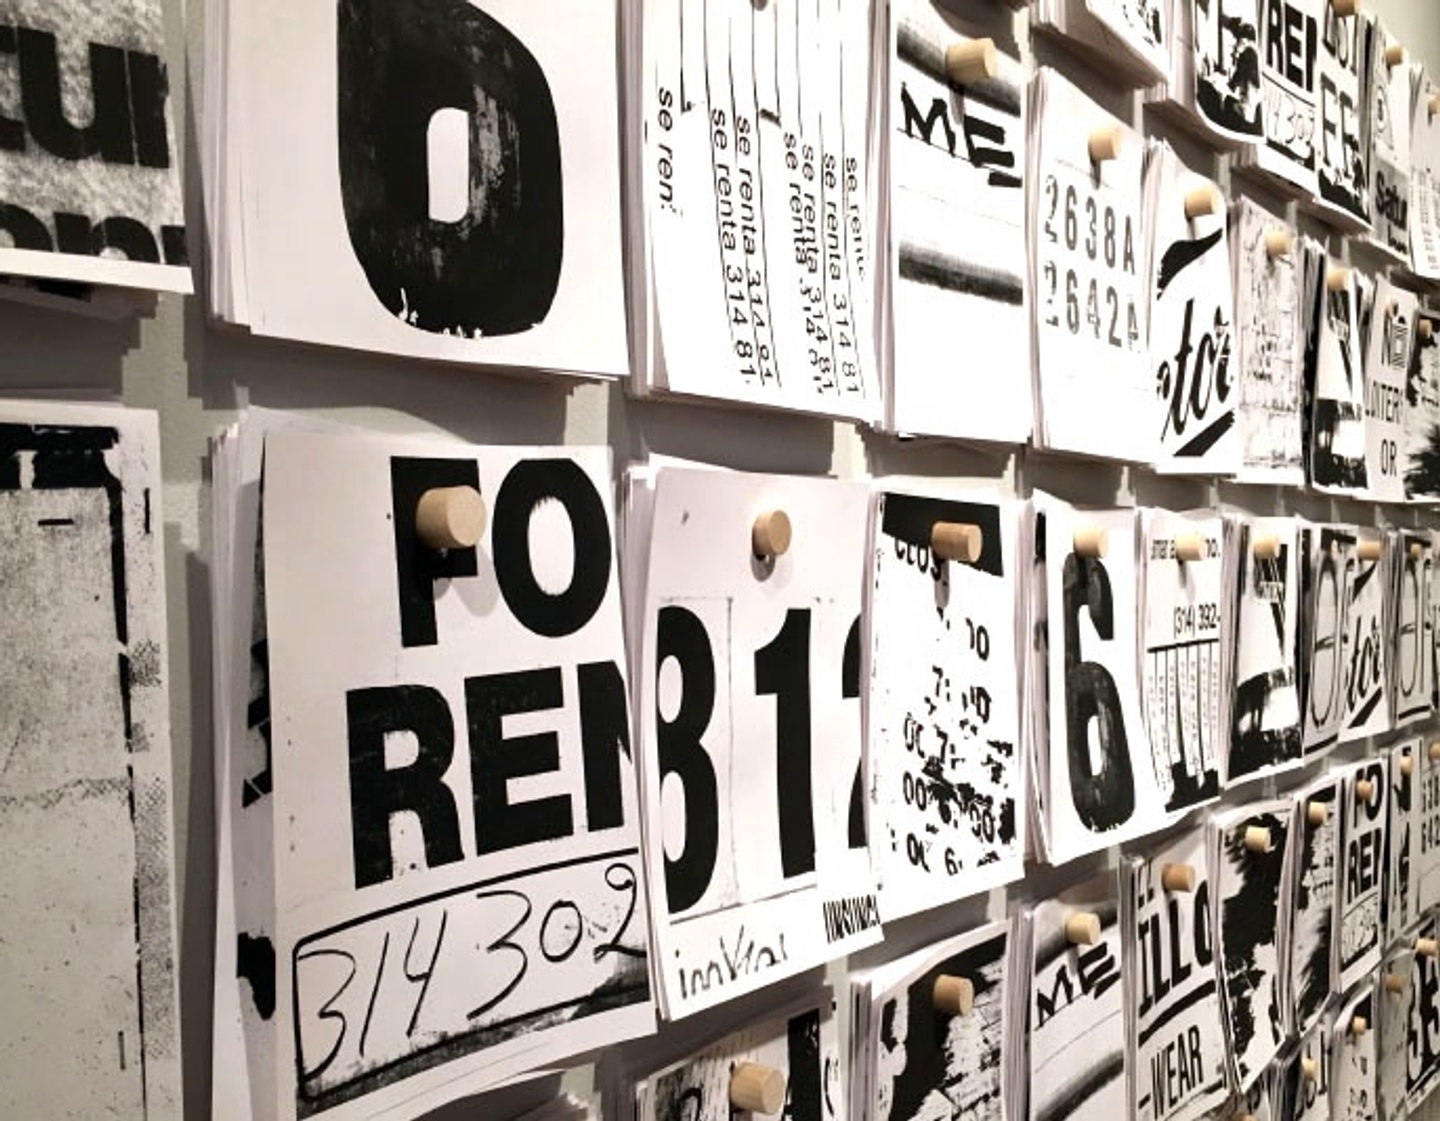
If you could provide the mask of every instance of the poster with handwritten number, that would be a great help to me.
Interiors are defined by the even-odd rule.
[[[668,392],[868,420],[879,419],[880,394],[872,329],[875,241],[872,229],[867,117],[871,72],[871,4],[863,3],[737,5],[718,0],[645,0],[643,14],[646,233],[650,262],[652,382]]]
[[[863,1063],[869,1092],[851,1114],[859,1121],[1003,1121],[1007,1116],[1004,1072],[1009,1068],[1007,1026],[1012,970],[1007,971],[1011,924],[998,921],[943,941],[881,967],[864,979],[869,993],[868,1008],[855,1010],[866,1017],[866,1047],[856,1062]],[[969,1013],[952,1015],[935,1008],[935,983],[942,975],[971,981],[974,1003]]]
[[[1345,718],[1346,636],[1349,574],[1358,565],[1356,529],[1352,526],[1316,525],[1309,528],[1309,555],[1307,559],[1305,621],[1306,650],[1304,749],[1307,760],[1335,747]]]
[[[1409,995],[1406,1039],[1407,1051],[1406,1105],[1412,1112],[1433,1092],[1440,1077],[1440,964],[1436,955],[1419,952],[1418,948],[1410,956]],[[1440,933],[1440,920],[1430,914],[1415,927],[1412,948],[1435,940]]]
[[[1368,983],[1348,994],[1338,1008],[1332,1039],[1331,1089],[1332,1121],[1377,1121],[1377,1044],[1375,1004],[1379,996]]]
[[[1170,789],[1157,770],[1144,723],[1139,680],[1138,588],[1141,577],[1138,559],[1134,510],[1080,511],[1047,496],[1036,495],[1034,504],[1044,513],[1047,596],[1050,627],[1048,669],[1049,713],[1049,859],[1054,865],[1155,831],[1174,821],[1179,814],[1166,808]],[[1102,533],[1109,544],[1104,557],[1076,550],[1076,534]]]
[[[1261,24],[1261,81],[1264,142],[1240,157],[1282,185],[1288,192],[1308,196],[1318,192],[1317,159],[1317,59],[1320,23],[1325,19],[1330,0],[1263,0]]]
[[[1404,740],[1386,750],[1390,783],[1386,829],[1385,882],[1382,894],[1383,918],[1382,944],[1386,944],[1400,937],[1419,915],[1419,875],[1418,842],[1415,826],[1420,767],[1419,757],[1424,750],[1422,740]]]
[[[1301,788],[1294,796],[1296,825],[1292,909],[1289,927],[1289,997],[1294,1009],[1294,1030],[1302,1035],[1311,1031],[1330,994],[1338,907],[1338,876],[1342,870],[1339,857],[1342,804],[1340,775],[1325,775]]]
[[[1117,874],[1109,871],[1034,905],[1031,923],[1032,953],[1028,1014],[1028,1084],[1030,1121],[1048,1121],[1061,1116],[1080,1121],[1112,1121],[1128,1112],[1123,942]],[[1070,942],[1066,923],[1075,915],[1094,915],[1100,926],[1099,938],[1091,945]]]
[[[1370,154],[1363,144],[1362,125],[1364,118],[1364,76],[1365,17],[1359,13],[1341,17],[1333,4],[1325,4],[1319,27],[1316,74],[1316,118],[1318,195],[1313,197],[1321,212],[1352,227],[1370,228]]]
[[[974,502],[886,490],[876,496],[868,594],[868,667],[866,671],[870,817],[882,915],[887,921],[1008,883],[1024,874],[1024,763],[1020,745],[1020,694],[1016,667],[1018,502]],[[972,526],[980,531],[980,551],[974,563],[941,559],[930,547],[936,525]]]
[[[1231,364],[1234,311],[1225,213],[1188,219],[1184,203],[1189,191],[1213,184],[1186,169],[1172,148],[1163,142],[1152,146],[1147,155],[1145,195],[1150,205],[1148,262],[1151,280],[1149,355],[1154,387],[1151,428],[1156,470],[1162,473],[1235,475],[1241,468],[1243,448],[1236,418],[1241,393]]]
[[[1289,1017],[1283,994],[1282,949],[1286,932],[1282,927],[1294,808],[1289,799],[1257,803],[1212,814],[1217,931],[1216,948],[1222,981],[1222,1003],[1226,1017],[1227,1059],[1230,1084],[1244,1094],[1260,1079],[1286,1040]],[[1260,836],[1250,830],[1264,830],[1269,845],[1252,848],[1246,839]]]
[[[1233,339],[1234,369],[1239,383],[1238,422],[1243,453],[1237,478],[1240,482],[1298,486],[1304,483],[1304,451],[1302,417],[1304,398],[1304,373],[1301,298],[1303,285],[1298,252],[1271,254],[1268,238],[1278,231],[1294,239],[1294,231],[1285,222],[1242,195],[1231,210],[1231,251],[1233,255],[1236,323]]]
[[[1390,560],[1386,537],[1367,536],[1366,544],[1381,547],[1379,555],[1367,560],[1358,548],[1346,572],[1345,625],[1342,638],[1342,663],[1344,706],[1339,742],[1346,743],[1390,730],[1391,708],[1389,690],[1387,623]]]
[[[1134,1049],[1131,1055],[1135,1121],[1194,1121],[1226,1099],[1226,1036],[1208,912],[1215,896],[1205,828],[1190,829],[1148,858],[1133,858],[1123,869],[1129,893],[1125,932],[1127,960],[1132,961],[1128,994]],[[1193,877],[1193,890],[1169,890],[1163,881],[1167,869],[1187,869]]]
[[[1301,710],[1297,668],[1300,602],[1300,538],[1294,518],[1255,518],[1243,525],[1240,543],[1240,568],[1233,681],[1232,724],[1225,767],[1227,786],[1297,767],[1303,762]]]
[[[1146,508],[1140,512],[1144,554],[1142,695],[1147,733],[1167,811],[1181,811],[1218,797],[1220,765],[1226,709],[1227,645],[1232,639],[1225,603],[1224,527],[1220,518],[1197,518]],[[1197,538],[1203,555],[1197,560],[1182,560],[1178,550],[1190,538]]]
[[[1368,110],[1363,123],[1362,144],[1371,154],[1372,243],[1387,251],[1405,267],[1410,267],[1411,165],[1411,126],[1414,66],[1406,60],[1392,66],[1386,55],[1391,46],[1403,46],[1375,16],[1367,19],[1369,75],[1365,87],[1368,92]]]
[[[1037,390],[1040,396],[1038,442],[1049,449],[1146,462],[1154,452],[1144,438],[1150,398],[1145,323],[1147,311],[1143,253],[1142,137],[1092,101],[1057,71],[1043,67],[1037,72],[1032,95],[1038,175],[1032,191]],[[1117,157],[1094,162],[1089,149],[1090,136],[1110,129],[1118,133],[1121,145]],[[1113,424],[1095,425],[1093,407],[1097,394],[1103,395]]]
[[[493,1085],[526,1069],[653,1029],[635,775],[632,758],[608,451],[443,446],[432,439],[278,431],[266,438],[263,530],[273,736],[277,989],[281,1121],[323,1110],[336,1118],[446,1101]],[[444,488],[469,488],[484,503],[485,527],[476,546],[434,550],[420,537],[420,499]]]
[[[1376,501],[1404,503],[1406,496],[1403,453],[1407,434],[1407,389],[1418,308],[1417,296],[1392,284],[1387,274],[1377,277],[1373,319],[1364,353],[1367,496]]]
[[[1335,980],[1339,989],[1344,991],[1375,970],[1383,941],[1382,893],[1386,862],[1386,826],[1388,821],[1390,788],[1388,761],[1383,755],[1343,768],[1342,804],[1345,820],[1342,832],[1344,850],[1339,894],[1338,949]]]
[[[1440,314],[1422,307],[1416,318],[1417,329],[1406,386],[1405,436],[1403,448],[1406,498],[1430,502],[1440,500]]]
[[[847,1121],[848,1111],[840,1042],[833,1001],[827,988],[816,1001],[782,1016],[764,1019],[731,1034],[663,1070],[642,1079],[637,1083],[635,1121],[730,1121],[737,1114],[729,1099],[733,1072],[742,1064],[757,1064],[782,1072],[786,1082],[785,1116],[805,1121]]]
[[[649,896],[665,1015],[674,1020],[808,969],[879,939],[879,913],[867,842],[861,748],[861,608],[869,499],[865,486],[834,481],[665,467],[655,472],[638,696]],[[788,550],[756,556],[756,527],[783,513],[791,531]]]
[[[1194,106],[1204,125],[1226,139],[1248,143],[1258,141],[1263,133],[1260,52],[1260,0],[1190,0],[1193,19],[1194,81]]]
[[[894,55],[891,64],[889,118],[893,328],[888,427],[903,434],[962,437],[1005,443],[1023,442],[1030,435],[1033,417],[1029,318],[1026,290],[1026,71],[1019,61],[1000,52],[997,77],[961,88],[948,79],[944,59],[949,46],[969,41],[937,0],[895,0],[889,5]]]
[[[1360,297],[1354,272],[1332,260],[1321,260],[1320,309],[1314,355],[1310,456],[1312,488],[1325,494],[1362,495],[1368,491],[1366,463],[1365,385],[1362,364]]]

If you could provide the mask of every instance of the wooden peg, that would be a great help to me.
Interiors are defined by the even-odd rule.
[[[1387,972],[1384,976],[1383,983],[1385,990],[1393,995],[1398,995],[1403,994],[1405,987],[1405,979],[1401,974]]]
[[[1326,803],[1318,801],[1310,801],[1307,806],[1307,819],[1310,824],[1316,826],[1324,824],[1328,820],[1329,809]]]
[[[1203,560],[1206,555],[1206,541],[1202,534],[1194,532],[1177,535],[1174,541],[1174,548],[1176,559],[1182,562],[1197,562]]]
[[[1108,530],[1100,526],[1082,526],[1075,530],[1072,543],[1074,553],[1079,556],[1103,558],[1108,554]]]
[[[1344,266],[1332,266],[1327,269],[1326,276],[1326,288],[1331,291],[1338,291],[1346,288],[1350,278],[1350,269]]]
[[[1118,158],[1123,147],[1123,131],[1117,126],[1109,126],[1090,133],[1088,141],[1088,150],[1092,163],[1100,163]]]
[[[1435,957],[1440,951],[1440,941],[1434,938],[1418,937],[1414,940],[1413,949],[1416,954],[1427,957]]]
[[[998,54],[993,38],[980,38],[967,42],[955,42],[946,49],[945,63],[947,76],[952,83],[963,86],[994,78],[998,75]]]
[[[1358,547],[1358,557],[1364,561],[1378,561],[1383,553],[1383,543],[1381,539],[1374,538],[1360,540]]]
[[[1440,112],[1440,94],[1433,94],[1428,97],[1427,104],[1428,116],[1432,118]]]
[[[983,532],[979,526],[965,523],[937,522],[932,527],[930,544],[932,552],[942,560],[972,564],[979,560],[983,546]]]
[[[1359,779],[1355,781],[1354,790],[1354,794],[1356,801],[1363,804],[1369,802],[1374,793],[1375,785],[1373,781],[1366,779]]]
[[[752,551],[757,558],[768,558],[782,556],[789,550],[792,539],[792,526],[787,514],[779,509],[760,514],[755,520],[752,526]]]
[[[1167,863],[1162,867],[1161,882],[1165,891],[1181,893],[1189,893],[1195,890],[1196,877],[1194,867],[1187,864],[1179,864]]]
[[[1432,337],[1433,331],[1433,324],[1431,320],[1426,318],[1420,318],[1417,324],[1417,332],[1420,337],[1428,339]]]
[[[1391,67],[1399,66],[1405,62],[1406,56],[1405,48],[1400,43],[1392,43],[1387,46],[1384,55],[1386,64]]]
[[[1409,754],[1401,757],[1399,763],[1399,767],[1401,774],[1408,777],[1413,774],[1414,764],[1414,760]]]
[[[1185,216],[1192,220],[1200,217],[1218,214],[1223,208],[1223,199],[1218,189],[1212,185],[1206,184],[1187,191],[1184,202]]]
[[[474,547],[482,537],[486,521],[486,507],[480,492],[471,486],[429,488],[422,494],[416,507],[415,526],[418,537],[429,548],[439,550]]]
[[[1318,1060],[1308,1057],[1302,1057],[1301,1062],[1301,1067],[1302,1073],[1306,1081],[1314,1082],[1318,1080],[1319,1070]]]
[[[1410,558],[1417,561],[1422,558],[1424,551],[1423,545],[1420,542],[1416,541],[1410,544],[1409,549],[1409,554]]]
[[[756,1063],[743,1062],[736,1065],[731,1075],[729,1090],[730,1103],[735,1109],[765,1115],[777,1115],[784,1105],[787,1079],[784,1073],[776,1068]]]
[[[1286,257],[1292,252],[1293,238],[1289,229],[1281,227],[1268,231],[1265,237],[1265,244],[1267,253],[1270,258]]]
[[[1253,1114],[1246,1113],[1241,1115],[1237,1121],[1259,1121],[1259,1119]]]
[[[1099,940],[1101,932],[1101,921],[1098,915],[1092,912],[1074,912],[1067,916],[1065,923],[1065,932],[1067,940],[1071,944],[1088,946],[1096,944]]]
[[[1278,559],[1281,551],[1281,543],[1279,537],[1274,535],[1265,535],[1256,537],[1252,543],[1252,553],[1255,558],[1269,560]]]
[[[1369,1027],[1367,1019],[1361,1016],[1356,1016],[1352,1018],[1350,1026],[1350,1034],[1356,1037],[1363,1036],[1367,1031]]]
[[[1428,757],[1432,761],[1440,761],[1440,740],[1429,744],[1427,750]]]
[[[1259,826],[1248,826],[1244,834],[1244,846],[1248,851],[1258,854],[1268,854],[1274,849],[1270,829]]]
[[[1344,18],[1356,15],[1359,9],[1359,5],[1358,0],[1331,0],[1331,6],[1333,11],[1336,16]]]
[[[958,977],[942,974],[936,978],[933,989],[933,1004],[936,1011],[952,1015],[967,1015],[972,1011],[974,1000],[974,985],[968,978]]]

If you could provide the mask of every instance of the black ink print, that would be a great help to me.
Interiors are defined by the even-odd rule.
[[[496,20],[465,0],[341,0],[338,11],[338,144],[341,190],[351,245],[377,299],[396,317],[419,330],[477,336],[522,333],[544,320],[555,297],[561,273],[564,233],[561,150],[555,105],[543,70],[525,45]],[[449,110],[465,113],[470,156],[466,213],[449,222],[431,217],[427,165],[428,134],[438,113]]]
[[[1259,662],[1264,668],[1236,684],[1228,771],[1231,781],[1302,757],[1302,731],[1297,703],[1299,694],[1295,679],[1295,619],[1287,619],[1287,609],[1293,602],[1294,590],[1289,587],[1295,545],[1282,540],[1277,558],[1257,558],[1248,546],[1254,530],[1247,527],[1244,544],[1239,643],[1246,649],[1238,664]],[[1251,653],[1251,649],[1273,653],[1268,666],[1264,658]],[[1260,620],[1257,632],[1249,628],[1257,614]],[[1281,720],[1280,712],[1294,713],[1294,719]],[[1264,606],[1259,612],[1249,609]]]
[[[1440,410],[1440,333],[1433,332],[1428,336],[1417,332],[1406,387],[1406,398],[1409,409],[1407,421],[1405,487],[1408,498],[1431,498],[1440,496]],[[1423,318],[1419,321],[1439,325],[1437,321]]]
[[[1308,1031],[1321,1011],[1331,990],[1332,941],[1335,911],[1337,826],[1335,819],[1336,788],[1332,786],[1312,793],[1296,802],[1300,843],[1296,871],[1294,916],[1291,927],[1291,991],[1295,1006],[1295,1027],[1301,1031]],[[1307,810],[1313,802],[1326,806],[1327,818],[1319,824],[1311,823]]]
[[[1362,20],[1354,16],[1342,17],[1330,6],[1326,6],[1321,30],[1319,75],[1316,95],[1320,157],[1318,163],[1320,194],[1323,199],[1368,224],[1368,168],[1365,148],[1361,141],[1360,66]]]
[[[1195,300],[1186,300],[1180,337],[1172,358],[1163,359],[1156,370],[1156,391],[1159,398],[1168,402],[1161,437],[1186,440],[1173,454],[1180,459],[1203,457],[1235,425],[1236,413],[1229,405],[1234,385],[1229,368],[1232,329],[1222,307],[1216,307],[1210,324],[1195,324]],[[1187,267],[1203,262],[1207,254],[1223,240],[1223,229],[1201,238],[1174,243],[1165,250],[1157,273],[1155,299],[1159,299]],[[1192,421],[1201,426],[1197,432],[1188,431]],[[1191,341],[1195,329],[1202,331],[1198,341]],[[1213,416],[1212,408],[1221,413]]]
[[[1314,98],[1319,32],[1318,23],[1307,6],[1294,0],[1262,0],[1261,20],[1264,43],[1264,130],[1267,147],[1295,167],[1292,174],[1313,172],[1315,167],[1315,109]]]
[[[1259,30],[1253,22],[1254,4],[1227,7],[1225,0],[1194,0],[1196,47],[1196,106],[1201,116],[1229,134],[1257,137],[1261,134]]]

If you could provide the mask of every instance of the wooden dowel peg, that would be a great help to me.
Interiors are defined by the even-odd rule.
[[[731,1075],[729,1090],[730,1104],[736,1109],[764,1115],[777,1115],[784,1105],[787,1081],[784,1073],[776,1068],[756,1063],[743,1062],[736,1065]]]
[[[995,78],[998,73],[998,54],[993,38],[980,38],[967,42],[955,42],[946,49],[945,63],[947,76],[952,83],[963,86]]]
[[[1403,994],[1405,987],[1405,979],[1401,974],[1387,972],[1384,976],[1383,983],[1385,990],[1394,995],[1398,995]]]
[[[1427,957],[1435,957],[1440,951],[1440,941],[1434,938],[1418,937],[1414,940],[1413,948],[1416,954]]]
[[[1270,258],[1286,257],[1291,253],[1293,242],[1293,236],[1288,228],[1277,228],[1269,231],[1265,237],[1265,244],[1267,253]]]
[[[479,491],[469,485],[432,488],[422,494],[416,506],[415,526],[418,537],[429,548],[439,550],[476,547],[483,534],[487,515],[485,503]]]
[[[1074,912],[1065,919],[1065,933],[1069,944],[1089,946],[1098,943],[1101,932],[1101,921],[1098,915],[1092,912]]]
[[[979,526],[965,523],[937,522],[932,527],[930,544],[932,552],[942,560],[971,564],[979,560],[983,547],[983,532]]]
[[[1248,851],[1258,854],[1269,854],[1273,848],[1271,832],[1268,828],[1257,826],[1248,826],[1244,834],[1244,845]]]
[[[1387,46],[1384,55],[1386,64],[1391,67],[1399,66],[1405,62],[1406,56],[1405,48],[1400,43],[1392,43]]]
[[[1328,820],[1329,809],[1327,803],[1316,801],[1310,801],[1307,806],[1307,819],[1310,824],[1316,826],[1324,824]]]
[[[1401,774],[1408,777],[1413,773],[1414,765],[1414,760],[1410,755],[1404,755],[1399,762],[1399,767]]]
[[[1417,324],[1417,332],[1420,337],[1428,339],[1433,336],[1433,324],[1431,320],[1424,318],[1420,318]]]
[[[1195,891],[1196,875],[1193,865],[1167,863],[1162,867],[1161,880],[1162,886],[1167,892],[1188,893]]]
[[[1280,558],[1281,544],[1279,537],[1274,535],[1264,535],[1255,538],[1252,544],[1252,555],[1258,559],[1271,560]]]
[[[1440,111],[1440,94],[1431,94],[1427,101],[1428,116],[1434,118]]]
[[[1174,548],[1176,559],[1182,562],[1197,562],[1203,560],[1206,555],[1206,542],[1204,536],[1199,533],[1186,533],[1177,536],[1174,540]]]
[[[1354,795],[1357,802],[1362,803],[1368,803],[1373,795],[1375,789],[1375,785],[1373,781],[1366,779],[1359,779],[1355,781],[1354,790]]]
[[[1301,1068],[1304,1079],[1307,1081],[1313,1082],[1318,1080],[1319,1070],[1318,1060],[1308,1057],[1302,1057],[1301,1062]]]
[[[1123,131],[1117,126],[1109,126],[1090,133],[1088,141],[1088,151],[1093,164],[1117,159],[1123,147]]]
[[[942,974],[936,978],[933,990],[933,1004],[936,1011],[952,1015],[968,1015],[973,1008],[974,998],[974,985],[968,978],[958,977]]]
[[[1356,15],[1359,9],[1359,5],[1358,0],[1331,0],[1331,6],[1335,15],[1342,18]]]
[[[1440,761],[1440,740],[1429,744],[1427,748],[1427,752],[1428,756],[1431,761]]]
[[[1217,188],[1209,184],[1191,189],[1185,196],[1184,205],[1186,218],[1191,220],[1220,213],[1223,208],[1223,198]]]
[[[1377,538],[1360,540],[1358,547],[1358,557],[1364,561],[1378,561],[1383,553],[1383,541]]]
[[[1424,548],[1420,542],[1416,541],[1411,543],[1409,549],[1409,555],[1411,559],[1418,561],[1423,556]]]
[[[752,551],[757,558],[768,558],[782,556],[789,550],[792,540],[792,526],[787,514],[779,509],[760,514],[752,525]]]
[[[1352,1018],[1350,1026],[1350,1035],[1357,1037],[1362,1036],[1368,1031],[1369,1025],[1367,1019],[1361,1016],[1356,1016]]]
[[[1350,278],[1350,271],[1348,267],[1342,266],[1332,266],[1327,269],[1326,276],[1326,286],[1328,291],[1338,291],[1346,288]]]
[[[1072,543],[1074,555],[1087,557],[1104,558],[1108,552],[1108,530],[1100,526],[1082,526],[1075,530]]]

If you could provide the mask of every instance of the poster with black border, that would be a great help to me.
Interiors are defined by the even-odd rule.
[[[1295,850],[1288,957],[1289,977],[1288,997],[1294,1009],[1294,1030],[1303,1036],[1315,1026],[1331,991],[1339,892],[1337,878],[1343,871],[1339,861],[1341,818],[1341,777],[1332,773],[1312,781],[1295,794]]]
[[[1365,417],[1366,391],[1363,366],[1365,351],[1361,343],[1361,295],[1354,270],[1325,257],[1318,263],[1323,274],[1319,281],[1320,307],[1314,330],[1313,365],[1308,372],[1312,388],[1310,436],[1310,482],[1313,488],[1324,493],[1360,496],[1368,492],[1366,422]]]
[[[1407,1035],[1406,1104],[1413,1112],[1434,1091],[1440,1071],[1440,965],[1436,953],[1437,921],[1433,913],[1416,926],[1411,941]]]
[[[1386,860],[1386,830],[1390,789],[1388,762],[1383,755],[1344,768],[1341,801],[1344,817],[1337,931],[1336,981],[1340,990],[1348,990],[1376,969],[1384,939],[1382,920],[1382,898]]]
[[[1349,574],[1357,562],[1358,536],[1354,526],[1316,525],[1309,527],[1309,555],[1307,559],[1305,621],[1306,672],[1303,693],[1305,700],[1304,749],[1307,760],[1332,749],[1337,743],[1345,714],[1345,655]]]
[[[1195,111],[1205,126],[1229,140],[1251,143],[1261,138],[1263,130],[1260,51],[1259,0],[1192,0],[1195,97]]]
[[[1406,500],[1403,453],[1407,436],[1407,389],[1418,307],[1418,296],[1394,285],[1386,273],[1377,278],[1372,324],[1364,351],[1367,496],[1377,501],[1402,502]]]
[[[653,1030],[645,894],[607,450],[479,447],[420,438],[278,431],[266,438],[263,520],[274,786],[279,1118],[344,1118],[427,1108],[496,1085],[526,1070]]]
[[[1396,584],[1391,595],[1395,606],[1392,616],[1394,645],[1389,662],[1392,674],[1394,706],[1394,724],[1397,729],[1427,718],[1432,713],[1435,666],[1431,596],[1434,577],[1432,539],[1429,531],[1402,530],[1398,534],[1399,555],[1394,567]]]
[[[8,651],[0,677],[0,830],[11,856],[0,892],[0,1008],[0,1116],[113,1117],[129,1121],[178,1121],[182,1109],[169,700],[159,434],[156,414],[116,407],[0,401],[0,626]]]
[[[1345,224],[1368,230],[1370,222],[1369,152],[1363,143],[1364,95],[1368,84],[1364,80],[1365,17],[1360,14],[1340,15],[1334,3],[1325,3],[1320,21],[1316,73],[1316,118],[1318,194],[1312,199],[1323,213],[1343,220]]]
[[[1386,538],[1367,530],[1346,570],[1345,627],[1342,640],[1344,707],[1338,742],[1342,744],[1386,732],[1391,726],[1390,676],[1387,667],[1387,622],[1390,557]]]

